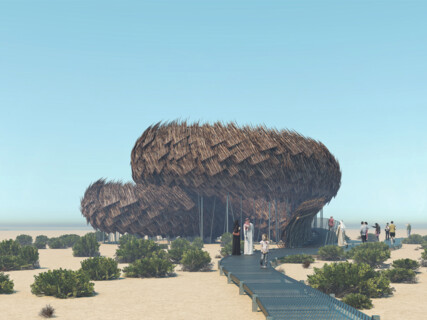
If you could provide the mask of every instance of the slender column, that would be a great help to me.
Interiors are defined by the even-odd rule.
[[[320,227],[322,230],[323,226],[323,207],[320,211]]]
[[[226,230],[227,234],[229,232],[228,219],[228,211],[229,199],[229,195],[227,192],[226,207]]]
[[[270,232],[271,220],[271,203],[269,200],[268,205],[268,240],[271,241],[270,233],[272,232]]]
[[[212,244],[212,240],[213,224],[215,211],[216,197],[214,197],[214,202],[212,214],[211,225],[210,237],[210,241]]]
[[[243,230],[243,224],[242,209],[242,196],[240,196],[240,218],[241,230]],[[239,233],[241,234],[241,239],[243,236],[243,232]]]
[[[276,242],[278,242],[278,223],[277,208],[277,199],[275,199],[275,217],[276,233],[275,231],[276,235]]]
[[[203,224],[203,196],[201,196],[201,238],[203,243],[204,243]]]

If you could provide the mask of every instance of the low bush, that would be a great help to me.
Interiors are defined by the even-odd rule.
[[[345,295],[342,300],[345,303],[355,308],[360,309],[370,309],[373,307],[372,300],[368,297],[365,295],[358,293],[352,293]]]
[[[73,256],[80,257],[92,257],[99,256],[100,254],[98,250],[99,250],[100,245],[97,241],[96,238],[95,233],[89,233],[79,238],[73,247]]]
[[[422,259],[427,260],[427,249],[425,249],[423,253],[422,251],[421,257]]]
[[[221,248],[220,252],[223,257],[227,256],[232,254],[232,243],[228,243],[226,244]]]
[[[49,247],[49,248],[54,249],[62,249],[66,248],[66,246],[63,240],[64,239],[62,239],[58,237],[53,237],[48,239],[47,243]]]
[[[408,259],[400,259],[393,261],[392,266],[395,268],[399,268],[410,269],[415,271],[416,270],[420,267],[420,264],[415,260],[410,259],[406,258]]]
[[[418,234],[413,234],[408,237],[402,240],[402,243],[405,244],[422,244],[424,241],[424,237]]]
[[[185,251],[189,250],[191,246],[190,242],[188,240],[181,238],[179,238],[171,242],[171,247],[168,252],[170,258],[173,263],[180,263],[181,260]]]
[[[201,270],[205,271],[211,269],[211,258],[208,252],[201,250],[203,249],[194,248],[194,247],[184,252],[181,262],[184,271],[201,271]]]
[[[162,251],[157,252],[153,253],[149,256],[135,261],[128,266],[123,269],[124,273],[126,277],[136,277],[141,278],[160,277],[164,277],[173,275],[174,267],[172,263],[168,258],[166,252]]]
[[[343,248],[333,245],[329,245],[319,248],[318,253],[320,261],[321,260],[333,261],[342,260],[345,256]]]
[[[381,297],[392,293],[392,288],[390,288],[390,280],[379,272],[375,271],[372,267],[365,263],[357,264],[345,262],[326,264],[321,268],[314,268],[314,274],[308,276],[308,283],[314,288],[328,294],[334,293],[338,298],[350,293],[360,293],[372,298]]]
[[[47,246],[48,240],[49,240],[47,236],[43,235],[38,235],[35,240],[34,245],[37,249],[46,249],[46,244]]]
[[[224,233],[221,237],[221,247],[223,247],[228,244],[231,243],[232,243],[232,234],[230,233]]]
[[[42,317],[46,318],[50,318],[54,317],[55,309],[50,305],[46,305],[46,307],[42,308],[42,309],[39,314]]]
[[[33,241],[32,237],[30,235],[20,234],[22,235],[18,235],[15,240],[22,246],[31,246]]]
[[[118,268],[118,264],[114,259],[105,257],[94,257],[81,261],[81,269],[86,272],[89,276],[91,280],[109,280],[118,279],[120,276],[120,269]]]
[[[120,238],[119,242],[119,246],[116,252],[116,260],[121,263],[131,263],[139,259],[149,257],[154,253],[161,250],[160,246],[153,241],[149,240],[139,239],[134,236],[127,235]]]
[[[310,266],[312,262],[308,260],[304,261],[302,264],[303,268],[307,269],[308,267],[309,269],[309,265]]]
[[[79,297],[88,296],[92,296],[94,292],[94,283],[90,282],[89,275],[82,270],[74,271],[60,268],[60,269],[51,270],[34,276],[35,280],[33,284],[31,284],[31,292],[36,295],[41,296],[39,295],[53,296],[59,298]]]
[[[410,269],[400,268],[391,268],[393,269],[386,270],[383,272],[386,277],[393,283],[403,283],[401,282],[408,283],[415,283],[416,281],[416,275],[414,271]]]
[[[387,260],[390,256],[390,250],[387,244],[380,242],[376,242],[372,243],[367,243],[354,247],[346,253],[346,258],[353,259],[355,263],[364,263],[368,264],[373,267],[379,266]]]
[[[35,268],[39,267],[38,261],[39,255],[37,248],[29,246],[22,247],[17,241],[13,240],[5,240],[0,243],[0,271],[18,270]]]
[[[0,272],[0,294],[9,294],[13,293],[14,283],[12,282],[14,281],[9,279],[9,275],[7,275],[2,272]]]
[[[294,254],[296,255],[291,255],[283,257],[284,258],[279,259],[279,262],[284,263],[303,263],[307,261],[311,263],[315,261],[315,260],[311,255],[303,254]]]
[[[65,234],[67,235],[62,235],[58,238],[64,243],[65,248],[68,248],[73,247],[80,238],[80,236],[75,234]]]
[[[191,245],[196,248],[201,249],[205,246],[204,245],[203,241],[200,237],[196,237],[193,241]]]

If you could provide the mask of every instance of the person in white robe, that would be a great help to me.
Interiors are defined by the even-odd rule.
[[[252,223],[250,222],[249,218],[246,218],[245,223],[243,227],[244,235],[244,254],[247,255],[252,255],[253,253],[253,243],[254,227]]]
[[[341,220],[336,231],[336,233],[338,240],[338,246],[343,247],[349,246],[348,245],[345,239],[345,226],[342,220]]]

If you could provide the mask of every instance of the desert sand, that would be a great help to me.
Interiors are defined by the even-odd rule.
[[[15,293],[8,295],[0,295],[1,320],[34,319],[43,319],[37,315],[42,308],[49,304],[55,308],[58,319],[114,320],[121,319],[137,320],[144,319],[230,319],[265,320],[262,311],[252,312],[251,298],[246,295],[239,295],[239,288],[233,284],[227,284],[227,278],[220,275],[217,267],[219,259],[214,259],[219,253],[219,244],[213,244],[204,246],[212,257],[213,267],[211,272],[181,272],[179,266],[175,269],[177,276],[172,278],[146,279],[125,278],[109,281],[94,281],[96,294],[92,297],[65,299],[59,299],[52,297],[37,297],[31,293],[30,286],[34,281],[34,275],[51,269],[64,268],[75,270],[80,269],[80,262],[86,258],[73,257],[71,249],[39,249],[41,269],[6,272],[14,282]],[[52,237],[72,233],[82,235],[87,234],[87,230],[69,230],[65,231],[0,231],[0,240],[15,238],[18,234],[30,234],[34,240],[37,235],[42,234]],[[102,244],[100,248],[101,255],[113,258],[118,245],[108,244]],[[128,264],[119,264],[120,269]]]
[[[146,279],[123,278],[110,281],[95,281],[96,296],[71,299],[59,299],[52,297],[38,297],[30,293],[30,287],[36,274],[61,267],[74,270],[78,269],[83,258],[73,257],[71,249],[39,249],[41,269],[6,272],[14,282],[16,292],[10,295],[0,295],[1,319],[9,320],[22,319],[42,319],[37,315],[45,305],[50,304],[55,308],[57,319],[85,319],[90,320],[101,319],[105,320],[112,319],[230,319],[264,320],[265,317],[261,311],[251,312],[251,299],[246,295],[239,295],[239,288],[233,284],[227,284],[226,277],[220,276],[217,268],[218,260],[214,257],[219,254],[219,244],[209,244],[204,247],[212,256],[213,267],[211,272],[197,272],[193,273],[181,271],[179,266],[175,269],[177,276],[172,278]],[[423,319],[427,310],[427,275],[426,268],[420,268],[417,284],[391,284],[396,290],[393,297],[373,300],[374,309],[363,311],[370,315],[380,315],[382,319]],[[50,231],[0,231],[0,240],[13,239],[20,234],[28,234],[34,237],[41,234],[51,237],[72,233],[82,235],[87,234],[87,230]],[[286,264],[277,267],[284,269],[286,274],[298,280],[307,280],[307,274],[313,273],[313,267],[321,267],[324,263],[315,261],[307,270],[298,264]],[[406,258],[418,259],[422,252],[415,250],[418,245],[404,245],[403,248],[392,252],[390,263],[393,259]],[[102,256],[113,257],[118,245],[102,244],[100,250]],[[351,237],[356,238],[359,230],[348,230],[347,234]],[[427,234],[427,230],[413,230],[413,233]],[[119,264],[120,269],[127,264]]]

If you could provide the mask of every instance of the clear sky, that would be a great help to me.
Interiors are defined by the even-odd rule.
[[[2,0],[0,4],[0,223],[73,223],[86,222],[79,210],[80,200],[89,184],[102,177],[112,180],[131,181],[130,152],[136,140],[148,126],[159,121],[179,119],[212,122],[217,120],[292,129],[322,142],[341,163],[342,185],[337,195],[325,209],[325,214],[350,222],[362,219],[370,221],[427,222],[427,1],[317,1],[237,1],[233,0],[191,1],[94,1],[36,1]]]

